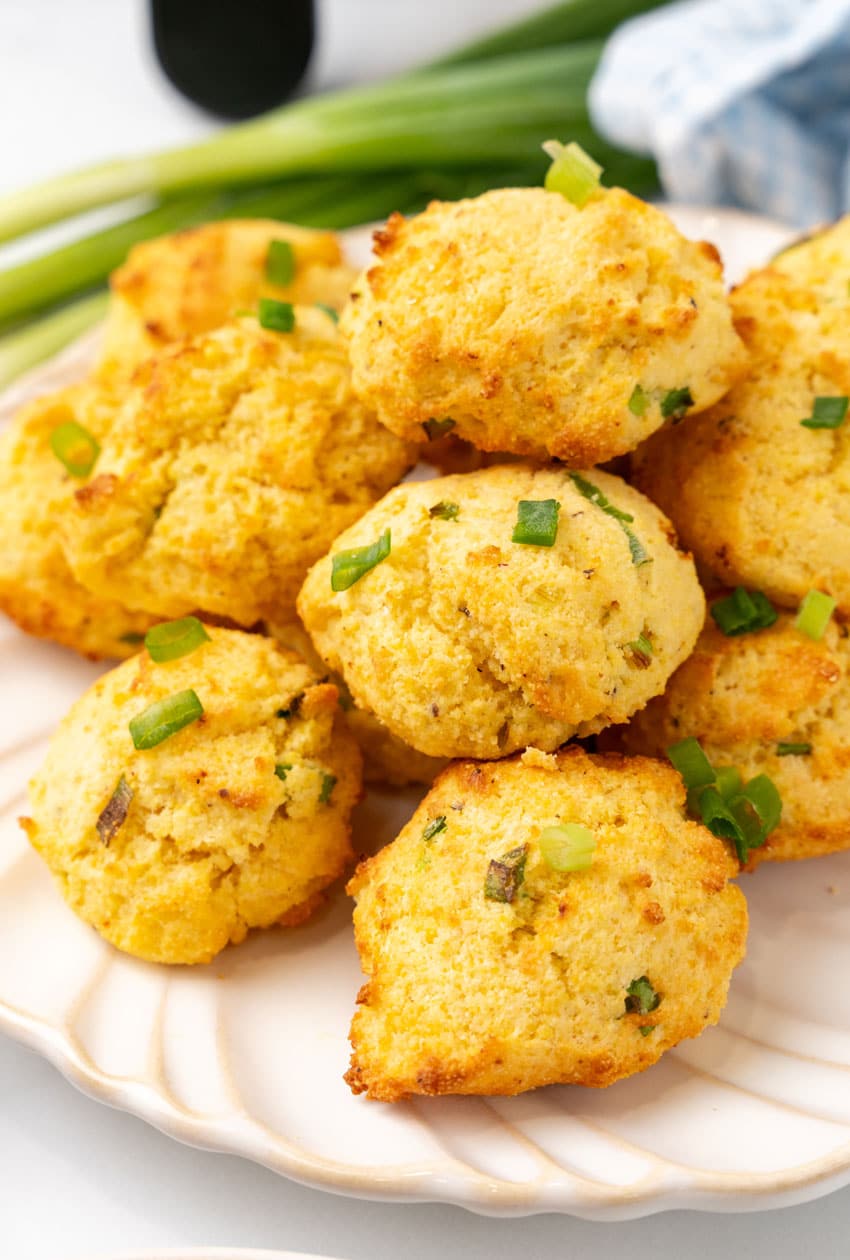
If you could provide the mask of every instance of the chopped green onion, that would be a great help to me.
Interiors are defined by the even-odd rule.
[[[295,277],[295,256],[292,244],[288,240],[279,239],[270,241],[266,261],[266,277],[271,283],[281,286],[289,285]]]
[[[548,140],[542,146],[552,162],[545,176],[544,186],[548,191],[560,194],[580,209],[600,191],[600,178],[603,168],[597,163],[575,142],[564,145],[556,140]]]
[[[773,781],[766,774],[760,774],[749,781],[742,790],[740,797],[751,805],[759,819],[765,837],[778,826],[781,819],[782,809],[781,797]]]
[[[769,627],[776,622],[778,614],[766,596],[760,591],[749,591],[739,586],[732,594],[714,603],[710,610],[711,616],[721,631],[730,637],[753,632]]]
[[[321,771],[321,783],[319,795],[319,803],[325,805],[329,804],[333,790],[338,780],[336,776],[326,771]]]
[[[626,645],[630,649],[634,663],[640,668],[644,669],[649,667],[653,653],[653,645],[643,633],[635,640]]]
[[[689,387],[669,390],[662,399],[660,406],[663,419],[670,419],[675,423],[683,418],[694,401]]]
[[[703,790],[699,799],[699,810],[704,824],[716,837],[734,842],[738,858],[742,865],[746,863],[751,849],[761,846],[780,821],[782,808],[781,798],[772,780],[762,774],[752,779],[738,792],[724,797],[712,786]]]
[[[139,645],[143,643],[145,636],[140,632],[128,632],[120,636],[120,641],[128,645],[133,646]]]
[[[446,816],[440,815],[431,820],[422,831],[422,840],[426,842],[432,841],[435,836],[446,830],[447,826]]]
[[[643,1025],[639,1027],[639,1032],[644,1038],[654,1031],[656,1026],[654,1025]]]
[[[210,637],[200,620],[192,615],[187,617],[159,624],[151,628],[145,636],[144,643],[153,661],[160,663],[180,658],[193,652],[205,642],[210,641]]]
[[[100,814],[95,824],[98,835],[103,844],[107,847],[125,821],[134,792],[122,774],[109,801]]]
[[[690,789],[704,787],[714,783],[716,779],[716,774],[698,740],[693,737],[689,737],[667,748],[667,756],[680,775],[686,787]]]
[[[633,980],[626,989],[625,1009],[627,1013],[649,1014],[660,1006],[661,997],[654,989],[647,976],[644,975]]]
[[[557,537],[560,503],[553,499],[537,501],[518,501],[517,521],[512,534],[512,541],[519,544],[549,547],[553,546]]]
[[[430,418],[421,424],[429,441],[434,441],[444,436],[454,428],[456,422],[450,418],[438,419],[434,418]]]
[[[327,315],[331,319],[334,324],[338,324],[339,320],[339,312],[333,307],[324,303],[314,303],[315,307]]]
[[[293,768],[291,763],[279,763],[275,765],[274,773],[281,781],[285,781],[286,778],[289,771]]]
[[[836,429],[842,425],[847,415],[849,401],[847,396],[817,396],[814,401],[812,415],[800,421],[801,425],[810,429]]]
[[[627,538],[632,561],[636,568],[652,561],[642,543],[631,529],[629,523],[633,521],[633,516],[618,509],[611,503],[598,487],[577,473],[570,473],[571,480],[582,495],[619,523]]]
[[[76,421],[68,421],[59,425],[51,432],[49,440],[52,451],[72,476],[79,478],[87,477],[92,470],[100,452],[100,445],[91,433]]]
[[[809,742],[789,742],[781,741],[777,743],[776,754],[778,756],[800,755],[803,756],[812,754],[812,744]]]
[[[429,515],[432,519],[453,520],[457,520],[460,510],[459,506],[456,502],[442,500],[429,509]]]
[[[129,726],[134,745],[137,750],[145,750],[153,748],[188,725],[197,720],[204,714],[203,706],[194,690],[188,689],[153,703],[130,721]]]
[[[803,599],[795,623],[796,628],[815,641],[822,639],[836,605],[835,599],[818,590],[810,590]]]
[[[731,804],[726,801],[715,787],[709,786],[703,789],[699,795],[698,808],[703,823],[716,837],[733,841],[741,856],[740,846],[746,844],[746,838],[741,824],[732,809]]]
[[[331,589],[335,592],[340,592],[348,589],[389,556],[391,551],[391,532],[388,527],[375,542],[365,547],[343,550],[332,557]]]
[[[498,859],[490,860],[484,886],[484,898],[511,904],[523,882],[528,851],[528,845],[522,845],[511,850]]]
[[[651,401],[648,393],[644,391],[640,384],[636,384],[628,401],[628,407],[632,414],[638,417],[642,417],[645,413]]]
[[[586,869],[591,865],[596,844],[596,838],[590,830],[580,824],[567,823],[545,827],[541,833],[539,842],[542,857],[552,869],[559,872],[573,872]]]
[[[727,802],[739,794],[742,787],[742,777],[740,771],[733,766],[716,767],[716,780],[715,785],[723,800]]]
[[[293,331],[295,324],[294,308],[291,303],[281,302],[274,299],[264,297],[259,299],[258,314],[260,325],[268,330],[284,333]]]

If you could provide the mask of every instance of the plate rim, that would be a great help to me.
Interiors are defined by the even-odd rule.
[[[850,1141],[823,1157],[771,1173],[724,1172],[690,1167],[656,1155],[656,1165],[641,1182],[625,1187],[573,1176],[588,1187],[583,1197],[567,1184],[513,1181],[487,1174],[447,1153],[439,1165],[426,1162],[362,1168],[303,1151],[244,1113],[221,1117],[196,1116],[157,1091],[149,1082],[113,1076],[99,1069],[61,1025],[23,1011],[0,999],[0,1032],[41,1055],[84,1095],[137,1116],[172,1139],[194,1148],[238,1155],[308,1187],[373,1201],[449,1203],[483,1215],[523,1216],[549,1212],[591,1220],[627,1220],[670,1210],[693,1209],[716,1212],[758,1211],[809,1201],[850,1184]],[[114,1256],[111,1260],[332,1260],[328,1257],[260,1249],[234,1249],[224,1247],[133,1251]],[[785,231],[790,235],[794,230],[774,220],[730,207],[670,205],[666,209]],[[2,402],[45,379],[92,337],[91,331],[16,382],[0,395]],[[363,240],[370,224],[341,233],[343,240]],[[449,1176],[451,1162],[462,1175]]]

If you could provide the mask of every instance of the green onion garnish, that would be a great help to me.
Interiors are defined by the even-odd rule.
[[[133,790],[122,775],[109,801],[100,814],[95,824],[98,835],[103,844],[108,847],[109,843],[123,824],[128,814],[129,806],[134,794]]]
[[[433,505],[429,510],[429,515],[432,519],[453,520],[457,520],[460,509],[457,503],[450,501],[441,501]]]
[[[803,599],[795,623],[796,628],[815,641],[822,639],[836,605],[835,599],[818,590],[810,590]]]
[[[142,644],[145,637],[143,633],[139,632],[128,632],[120,636],[120,642],[124,643],[130,646],[136,646]]]
[[[333,790],[337,782],[337,777],[330,773],[325,771],[321,771],[321,783],[319,795],[319,803],[325,805],[329,804]]]
[[[768,627],[776,622],[778,614],[766,596],[760,591],[748,592],[744,587],[739,587],[730,595],[714,603],[710,610],[711,616],[721,631],[729,637],[754,632]]]
[[[291,303],[282,302],[269,298],[259,298],[258,317],[261,326],[268,330],[284,333],[293,331],[295,324],[295,318],[294,309]]]
[[[631,529],[629,523],[633,521],[633,516],[618,509],[610,502],[597,486],[576,473],[570,473],[571,479],[581,494],[618,522],[627,538],[633,564],[638,567],[650,562],[651,558],[642,543]]]
[[[689,387],[669,390],[662,399],[660,405],[662,415],[664,419],[670,419],[675,423],[682,419],[694,402]]]
[[[655,1025],[644,1025],[639,1027],[639,1031],[642,1036],[645,1037],[647,1036],[655,1030]]]
[[[290,284],[295,276],[295,256],[292,244],[288,241],[280,239],[270,241],[266,261],[266,277],[271,283],[282,286]]]
[[[524,874],[528,851],[528,845],[522,845],[511,850],[498,859],[490,860],[484,886],[485,898],[505,903],[512,902],[524,880]]]
[[[101,449],[99,444],[92,434],[76,421],[68,421],[59,425],[51,432],[49,440],[52,451],[72,476],[82,478],[88,476],[94,466]]]
[[[151,628],[144,637],[145,645],[152,660],[158,663],[170,661],[189,654],[211,639],[202,624],[195,616],[189,616],[180,619],[159,624]]]
[[[544,186],[549,191],[559,193],[580,209],[600,190],[600,176],[603,169],[574,141],[565,146],[556,140],[547,140],[542,147],[552,161],[545,177]]]
[[[742,788],[742,777],[740,771],[735,766],[722,766],[715,769],[716,776],[715,787],[723,799],[727,802],[739,794]]]
[[[574,872],[586,869],[591,865],[596,844],[596,838],[590,830],[580,824],[567,823],[545,827],[541,833],[539,842],[542,857],[552,869],[559,872]]]
[[[446,816],[441,815],[436,817],[429,822],[423,830],[422,835],[422,840],[426,842],[432,841],[435,836],[446,830],[447,826]]]
[[[651,659],[653,655],[653,649],[651,641],[642,633],[635,641],[630,642],[627,646],[630,650],[634,664],[643,669],[648,668],[651,663]]]
[[[811,755],[813,746],[810,742],[789,742],[781,741],[777,743],[776,752],[777,756],[802,755],[800,756]]]
[[[817,396],[814,401],[812,415],[800,421],[801,425],[810,429],[836,429],[841,426],[847,415],[849,401],[847,396]]]
[[[667,755],[688,789],[704,787],[714,783],[716,779],[716,773],[697,739],[693,737],[689,737],[667,748]]]
[[[444,436],[455,427],[455,421],[450,418],[438,419],[434,418],[430,418],[421,424],[427,436],[429,441],[434,441]]]
[[[759,819],[765,837],[778,826],[781,819],[782,801],[774,782],[766,774],[760,774],[749,781],[743,788],[738,800],[742,799],[751,805]]]
[[[314,303],[316,309],[320,310],[330,318],[334,324],[338,324],[339,320],[339,312],[333,307],[324,303]]]
[[[365,547],[343,550],[332,557],[331,589],[335,592],[343,591],[349,588],[390,555],[391,549],[391,532],[388,527],[375,542]]]
[[[553,546],[556,541],[560,503],[553,499],[537,501],[518,501],[517,521],[512,534],[512,541],[519,544],[549,547]]]
[[[626,1013],[634,1013],[647,1014],[657,1009],[660,1004],[661,997],[654,989],[647,976],[644,975],[633,980],[626,989],[625,1007]]]
[[[642,417],[645,413],[651,401],[648,393],[644,391],[640,384],[636,384],[628,401],[628,409],[637,417]]]
[[[292,768],[292,763],[279,763],[275,765],[274,773],[281,781],[285,781],[288,773]]]
[[[129,728],[135,748],[139,750],[151,749],[201,717],[204,712],[203,706],[194,690],[188,689],[153,703],[130,721]]]

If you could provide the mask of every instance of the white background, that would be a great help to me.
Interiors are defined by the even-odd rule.
[[[674,1213],[619,1225],[595,1225],[554,1216],[494,1221],[451,1208],[374,1204],[334,1197],[302,1188],[239,1159],[196,1152],[165,1138],[140,1122],[82,1097],[47,1064],[13,1043],[0,1040],[0,1260],[92,1260],[123,1250],[197,1244],[289,1248],[354,1260],[454,1260],[537,1260],[590,1255],[646,1260],[662,1257],[846,1257],[850,1251],[850,1189],[806,1206],[765,1214],[726,1216]],[[188,139],[213,125],[182,99],[158,73],[150,51],[143,0],[0,0],[0,189],[9,189],[87,161]],[[469,33],[536,4],[538,0],[322,0],[323,25],[314,81],[323,86],[383,74],[445,49]]]

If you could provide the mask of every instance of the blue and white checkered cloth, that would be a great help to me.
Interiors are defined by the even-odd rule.
[[[686,0],[625,23],[609,41],[590,90],[590,107],[595,127],[616,145],[656,157],[667,198],[690,203],[739,205],[805,227],[835,218],[850,208],[850,0]]]

